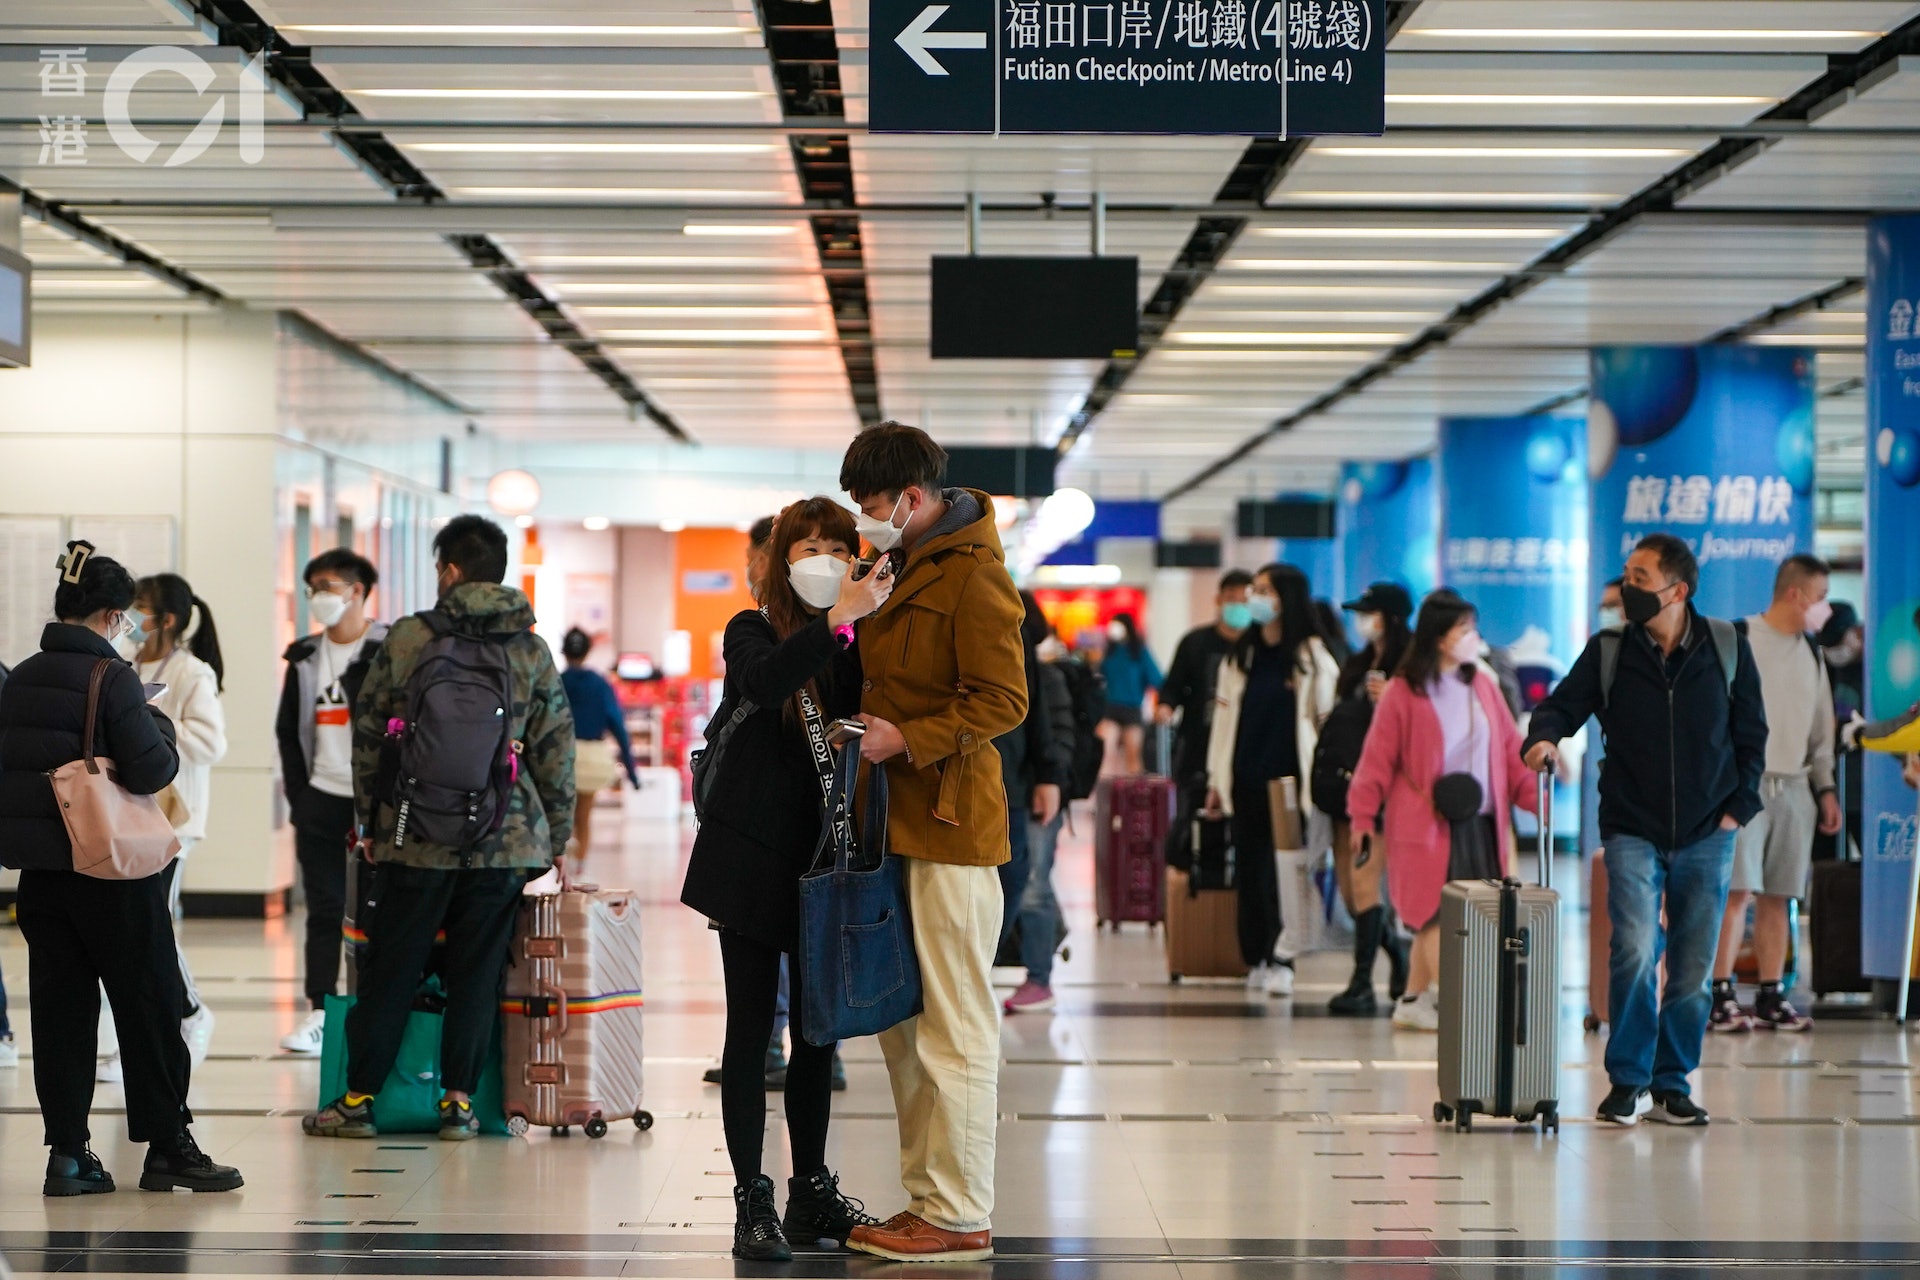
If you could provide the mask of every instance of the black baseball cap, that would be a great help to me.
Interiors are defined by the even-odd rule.
[[[1347,611],[1381,614],[1405,619],[1412,616],[1413,604],[1410,594],[1405,587],[1391,581],[1381,581],[1370,584],[1358,599],[1346,603],[1341,607]]]

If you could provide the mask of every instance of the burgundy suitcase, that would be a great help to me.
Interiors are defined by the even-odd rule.
[[[1101,779],[1096,791],[1095,852],[1097,923],[1136,921],[1157,924],[1163,921],[1166,876],[1165,847],[1175,814],[1176,788],[1172,780],[1159,776]]]

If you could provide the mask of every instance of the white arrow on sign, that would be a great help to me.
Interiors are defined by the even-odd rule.
[[[933,49],[984,49],[988,40],[985,32],[933,32],[929,28],[947,12],[950,6],[942,4],[927,5],[921,12],[895,39],[898,44],[927,75],[934,76],[947,76],[949,71],[927,51]]]

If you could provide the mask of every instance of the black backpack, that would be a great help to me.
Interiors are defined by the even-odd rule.
[[[1374,703],[1364,692],[1358,692],[1336,705],[1321,727],[1310,768],[1310,795],[1315,808],[1338,820],[1347,814],[1348,792],[1361,757],[1374,712]]]
[[[1070,659],[1057,664],[1067,680],[1072,699],[1075,730],[1070,781],[1066,799],[1081,800],[1092,796],[1096,788],[1105,748],[1097,729],[1106,711],[1106,691],[1104,677],[1083,660]]]
[[[474,633],[443,612],[433,610],[414,615],[433,632],[406,683],[406,717],[388,726],[392,780],[391,800],[396,814],[392,842],[396,850],[412,839],[453,848],[469,863],[473,848],[502,828],[518,773],[523,744],[513,736],[514,679],[506,644],[512,636]]]

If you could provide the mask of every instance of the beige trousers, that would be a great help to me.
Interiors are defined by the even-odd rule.
[[[991,985],[991,969],[1002,921],[1003,899],[997,868],[950,865],[909,858],[905,860],[913,931],[924,991],[924,1012],[878,1037],[889,1069],[898,1118],[903,1186],[910,1197],[909,1210],[938,1228],[966,1233],[988,1229],[993,1208],[1001,1015]]]

